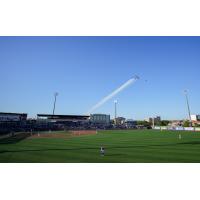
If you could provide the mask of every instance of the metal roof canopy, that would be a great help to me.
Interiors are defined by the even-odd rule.
[[[43,114],[37,114],[37,117],[45,117],[49,119],[62,120],[88,120],[90,116],[88,115],[59,115]]]
[[[0,115],[29,115],[26,113],[10,113],[4,112],[0,112]]]

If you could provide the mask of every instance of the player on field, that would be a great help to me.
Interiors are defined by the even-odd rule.
[[[100,151],[101,156],[104,156],[105,154],[105,149],[106,148],[102,147],[101,146]]]

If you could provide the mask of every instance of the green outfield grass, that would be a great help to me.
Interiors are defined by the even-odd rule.
[[[13,138],[0,140],[0,162],[10,163],[164,163],[193,163],[200,162],[200,132],[176,132],[170,131],[138,130],[136,131],[99,131],[97,135],[91,135],[74,137],[58,138]],[[104,157],[100,156],[100,146],[104,146],[106,150],[106,153]],[[179,139],[179,134],[182,134],[182,139]],[[66,131],[64,134],[69,135]]]

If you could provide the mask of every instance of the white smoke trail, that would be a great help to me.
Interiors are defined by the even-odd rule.
[[[109,100],[115,96],[129,86],[138,80],[139,78],[138,76],[134,76],[134,77],[130,79],[122,85],[117,89],[112,92],[112,93],[105,97],[99,102],[88,111],[87,113],[90,114],[95,110],[104,104]]]

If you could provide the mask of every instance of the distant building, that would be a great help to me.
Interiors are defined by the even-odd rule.
[[[200,125],[200,115],[191,115],[191,119],[192,123],[193,126]]]
[[[90,122],[94,124],[103,125],[110,125],[110,115],[102,114],[91,114],[90,117]]]
[[[152,123],[156,124],[161,122],[161,117],[160,116],[156,116],[158,117],[146,119],[145,121],[150,122],[148,123],[154,124]]]
[[[131,119],[127,119],[125,122],[126,129],[127,127],[128,129],[131,128],[135,128],[137,124],[137,121],[135,121]]]
[[[121,117],[117,117],[115,120],[116,125],[125,125],[126,118]]]
[[[191,119],[193,122],[197,122],[200,121],[200,115],[191,115]]]
[[[152,125],[153,119],[154,118],[148,118],[146,119],[145,120],[145,121],[151,123]]]
[[[156,116],[158,117],[154,118],[155,123],[161,122],[161,117],[160,116]]]
[[[167,125],[170,127],[174,127],[183,126],[184,121],[182,120],[174,120],[170,121],[171,122]]]

